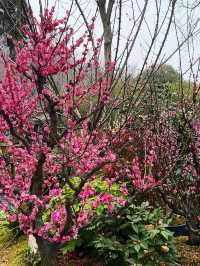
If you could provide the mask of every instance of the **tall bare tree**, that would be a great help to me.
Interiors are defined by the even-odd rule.
[[[0,35],[5,35],[5,32],[6,33],[13,37],[13,39],[18,39],[23,36],[22,35],[20,27],[26,22],[27,18],[27,1],[25,0],[1,0],[0,3],[0,10],[1,12],[0,17],[1,15],[0,21],[1,19]],[[13,59],[14,59],[15,54],[14,47],[12,39],[5,36],[6,41]]]

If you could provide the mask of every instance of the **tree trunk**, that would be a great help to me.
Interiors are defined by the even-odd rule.
[[[190,227],[188,225],[188,244],[191,245],[200,245],[200,235],[197,233],[192,231],[190,228],[191,227],[192,229],[196,230],[200,230],[199,228],[199,224],[194,220],[196,219],[188,221],[190,225]]]
[[[57,254],[59,247],[59,245],[54,243],[50,243],[50,242],[40,237],[36,236],[36,240],[38,247],[39,252],[41,259],[41,266],[57,266]]]

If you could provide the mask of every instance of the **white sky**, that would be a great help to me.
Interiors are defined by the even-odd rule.
[[[129,60],[129,68],[134,70],[140,68],[146,55],[147,49],[150,43],[150,32],[152,33],[155,26],[156,15],[155,0],[149,0],[149,1],[145,18],[146,23],[143,24],[138,38]],[[200,6],[194,11],[187,13],[187,9],[183,7],[183,4],[192,4],[196,0],[178,0],[178,2],[175,13],[175,18],[179,28],[179,35],[180,41],[183,40],[183,36],[187,34],[187,24],[188,16],[191,21],[191,26],[195,24],[197,25],[196,30],[200,28],[200,23],[198,23],[200,16]],[[133,24],[133,13],[130,5],[131,1],[129,0],[124,0],[123,6],[122,23],[122,28],[121,30],[122,36],[120,44],[121,50],[126,44],[127,37]],[[163,49],[162,55],[160,58],[166,58],[177,48],[177,41],[175,28],[173,23],[170,33]],[[85,14],[89,19],[94,15],[96,8],[96,4],[95,0],[79,0],[80,4]],[[56,16],[61,17],[64,15],[65,11],[69,9],[71,1],[67,0],[61,0],[57,3]],[[186,44],[181,51],[181,60],[183,71],[187,70],[190,64],[189,59],[188,47]],[[148,63],[151,64],[153,59],[158,52],[166,27],[163,28],[160,33]],[[75,27],[77,28],[82,22],[79,11],[74,7],[74,11],[71,17],[71,26],[76,21]],[[194,38],[194,44],[195,50],[192,55],[194,61],[197,60],[200,54],[200,42],[197,34]],[[144,0],[132,0],[134,7],[135,16],[139,15],[139,10],[144,4]],[[161,0],[161,22],[168,7],[169,0]],[[178,53],[170,59],[168,63],[172,64],[177,70],[179,67],[179,56]],[[39,8],[38,1],[34,0],[30,0],[35,15],[38,16],[39,12]],[[102,28],[100,19],[98,19],[96,23],[95,34],[99,37],[102,33]],[[56,0],[49,0],[49,6],[54,4]],[[116,44],[115,33],[113,43]],[[43,4],[48,1],[42,0]],[[167,18],[169,18],[169,13]]]

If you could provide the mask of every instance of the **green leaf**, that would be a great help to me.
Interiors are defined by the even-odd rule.
[[[107,207],[103,204],[102,204],[97,207],[99,208],[96,208],[95,213],[96,211],[97,215],[101,215],[104,211],[106,208]]]
[[[134,249],[135,249],[138,254],[141,248],[140,244],[136,244],[134,247]]]
[[[127,261],[130,265],[134,265],[137,261],[136,260],[132,258],[128,258],[127,260],[126,258],[126,263]]]
[[[112,194],[116,196],[117,196],[121,195],[120,188],[118,184],[114,183],[111,187],[111,189],[110,189]]]
[[[153,230],[151,230],[150,233],[150,238],[152,239],[161,232],[159,231],[161,230],[155,229]]]
[[[127,228],[128,226],[129,228],[129,223],[125,223],[119,226],[120,231],[121,230],[123,230]]]
[[[46,209],[42,215],[42,220],[44,224],[50,222],[51,214],[51,213],[50,209]]]
[[[75,249],[81,242],[79,239],[76,239],[69,241],[62,249],[63,254],[66,254],[70,252],[73,252]]]
[[[135,224],[131,224],[132,227],[136,234],[140,233],[139,232],[139,229],[137,225]]]
[[[140,243],[140,246],[144,249],[148,249],[148,245],[145,243]]]
[[[74,210],[76,213],[79,212],[80,208],[80,203],[75,203],[73,207],[74,207]]]
[[[171,232],[167,231],[161,231],[161,234],[167,241],[169,238],[170,237],[173,235]]]

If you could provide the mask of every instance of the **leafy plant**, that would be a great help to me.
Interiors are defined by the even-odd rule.
[[[86,254],[88,250],[91,250],[87,253],[93,256],[98,256],[104,259],[106,265],[124,266],[133,265],[146,265],[150,266],[161,265],[176,265],[175,260],[175,252],[172,241],[173,234],[166,228],[170,222],[169,218],[164,220],[162,210],[159,208],[152,209],[147,203],[143,203],[139,206],[131,205],[130,206],[111,216],[106,215],[98,217],[93,223],[82,229],[80,233],[81,249],[85,249]]]

